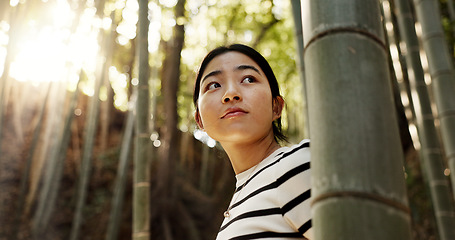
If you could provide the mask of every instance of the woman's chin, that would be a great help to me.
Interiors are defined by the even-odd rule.
[[[221,136],[217,139],[214,139],[218,141],[223,145],[223,143],[227,144],[231,143],[240,144],[246,144],[258,142],[260,140],[266,138],[266,135],[262,134],[252,134],[251,132],[245,131],[232,131],[228,133]],[[273,139],[273,134],[272,137]]]

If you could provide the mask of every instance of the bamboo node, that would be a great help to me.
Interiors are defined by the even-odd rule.
[[[433,81],[437,81],[438,79],[438,77],[445,75],[450,75],[450,77],[453,73],[453,69],[443,69],[433,72],[429,71],[432,73],[430,73],[432,80]]]
[[[425,151],[428,155],[429,154],[441,155],[442,153],[441,149],[437,148],[426,148]]]
[[[434,187],[435,186],[444,186],[448,187],[449,186],[447,181],[443,180],[437,180],[433,181],[430,181],[430,186]],[[444,172],[441,172],[441,176],[443,173]]]
[[[429,120],[434,121],[434,115],[431,113],[427,113],[429,114],[423,114],[422,117],[423,120]]]
[[[442,32],[432,32],[434,33],[424,35],[423,37],[422,35],[422,41],[424,41],[424,42],[429,40],[433,38],[445,38],[444,33]],[[424,30],[423,32],[425,32]]]
[[[134,187],[150,187],[150,183],[148,182],[136,182],[135,184],[134,182]]]
[[[455,116],[455,109],[452,109],[448,110],[439,112],[439,119],[446,117],[450,117]]]
[[[387,48],[385,44],[381,38],[375,35],[374,34],[362,29],[354,27],[338,27],[340,28],[335,28],[326,30],[318,33],[311,38],[304,47],[304,53],[308,47],[317,40],[326,36],[329,36],[333,34],[342,33],[356,33],[364,36],[372,40],[382,47],[382,49],[386,50]]]
[[[348,191],[341,191],[339,192],[333,192],[322,194],[314,198],[312,202],[311,201],[311,206],[315,205],[316,203],[327,199],[334,198],[347,198],[345,197],[358,198],[368,200],[380,203],[394,208],[403,212],[407,214],[411,214],[409,207],[404,204],[394,200],[381,196],[377,194],[364,192]]]
[[[448,217],[452,218],[455,217],[455,213],[451,211],[435,211],[436,218],[437,217]]]
[[[454,153],[448,154],[447,153],[447,158],[450,159],[451,159],[455,158],[455,151]]]
[[[138,86],[138,90],[149,90],[149,86],[147,85],[138,85],[137,88]]]
[[[150,236],[150,232],[140,231],[142,232],[137,232],[133,233],[133,238],[149,237]]]

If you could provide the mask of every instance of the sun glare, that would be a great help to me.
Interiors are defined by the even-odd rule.
[[[49,5],[52,22],[45,25],[34,19],[29,20],[22,25],[26,27],[25,34],[21,35],[17,41],[16,46],[18,50],[12,59],[10,70],[10,77],[18,81],[27,82],[37,85],[43,82],[73,81],[82,68],[89,74],[95,71],[96,59],[99,48],[97,38],[99,29],[104,28],[111,22],[105,19],[101,20],[96,17],[96,9],[88,7],[84,11],[79,18],[77,28],[72,27],[75,17],[75,13],[66,0],[57,0]],[[0,30],[0,57],[4,56],[4,50],[8,40],[4,33],[5,31],[3,26]],[[10,5],[15,7],[16,2],[11,0]]]
[[[136,34],[136,25],[138,21],[138,16],[137,12],[139,7],[137,1],[133,0],[127,0],[126,3],[125,7],[122,12],[122,15],[123,19],[117,27],[116,31],[120,34],[119,35],[117,39],[117,41],[120,45],[124,45],[128,44],[130,40],[135,38]]]
[[[10,6],[14,7],[18,5],[19,4],[19,0],[10,0]]]
[[[114,105],[119,109],[123,111],[129,110],[128,109],[128,95],[127,91],[128,79],[126,75],[122,73],[119,72],[115,67],[111,66],[109,69],[109,77],[111,84],[112,87],[115,93],[114,98]]]
[[[32,36],[33,41],[27,41],[19,46],[20,51],[11,65],[10,76],[19,81],[41,82],[52,81],[59,81],[62,77],[63,72],[65,68],[65,62],[61,60],[65,58],[66,54],[64,45],[61,38],[63,37],[59,32],[53,32],[50,28],[45,28],[36,36]]]

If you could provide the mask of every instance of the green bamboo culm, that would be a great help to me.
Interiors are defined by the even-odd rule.
[[[58,192],[63,175],[64,165],[67,154],[67,152],[71,138],[71,127],[75,116],[74,111],[77,106],[77,101],[79,94],[79,86],[82,78],[86,77],[84,72],[80,71],[79,80],[75,90],[70,97],[69,105],[64,107],[66,111],[61,129],[58,135],[56,143],[50,153],[46,165],[46,171],[42,179],[42,185],[39,197],[39,201],[36,208],[33,223],[33,229],[36,239],[39,239],[46,231],[48,226],[58,198]]]
[[[117,240],[118,238],[119,227],[121,222],[122,216],[122,212],[125,195],[125,186],[127,182],[128,178],[128,167],[130,162],[130,158],[131,140],[133,135],[134,129],[134,111],[136,103],[137,95],[134,91],[129,104],[129,108],[126,119],[126,123],[122,139],[122,143],[120,153],[116,179],[115,178],[114,190],[113,188],[114,193],[112,199],[111,210],[109,218],[109,221],[106,233],[106,240]]]
[[[150,239],[150,180],[149,168],[150,162],[148,153],[150,140],[149,125],[149,103],[150,99],[149,92],[149,66],[148,39],[147,41],[149,23],[148,16],[148,0],[139,0],[139,15],[137,43],[138,69],[138,78],[137,93],[138,91],[136,110],[136,129],[134,167],[133,186],[133,225],[132,240],[146,240]]]
[[[387,47],[384,43],[384,32],[380,17],[379,1],[373,0],[303,0],[302,4],[305,47],[304,56],[309,108],[312,161],[312,206],[314,237],[318,240],[373,240],[394,239],[411,240],[410,211],[408,207],[403,170],[403,158],[391,85],[388,63]]]
[[[415,29],[415,22],[412,15],[410,2],[406,0],[394,0],[400,33],[406,45],[406,51],[405,55],[409,72],[409,80],[412,93],[411,97],[414,104],[416,123],[421,146],[421,165],[428,183],[433,205],[439,236],[441,240],[455,239],[455,219],[454,208],[450,191],[450,186],[447,178],[444,174],[444,161],[431,107],[431,102],[427,86],[424,79],[424,72],[421,64],[419,44]]]
[[[297,61],[298,67],[300,71],[300,77],[302,85],[303,101],[304,101],[303,105],[304,123],[305,124],[304,128],[304,138],[309,138],[309,128],[307,98],[305,78],[304,62],[303,53],[304,46],[303,45],[304,40],[303,39],[302,18],[301,13],[301,4],[300,0],[291,0],[292,9],[294,22],[295,34],[297,45],[297,57],[298,55]]]
[[[422,30],[422,39],[423,47],[426,53],[429,65],[429,71],[431,76],[433,93],[438,111],[438,115],[440,123],[440,130],[446,156],[448,160],[448,164],[451,171],[455,173],[455,82],[455,74],[452,63],[441,22],[441,15],[439,11],[438,1],[434,0],[414,0],[417,19],[420,22]],[[452,185],[455,186],[455,174],[451,173],[451,179]]]
[[[17,203],[14,228],[12,236],[19,238],[18,234],[20,226],[22,222],[24,213],[26,199],[26,195],[28,191],[28,187],[32,165],[33,158],[35,154],[40,138],[44,120],[45,116],[47,103],[50,95],[51,89],[53,84],[49,82],[49,84],[45,98],[40,109],[37,123],[33,132],[33,135],[30,146],[31,145],[29,153],[28,152],[26,163],[22,175],[20,185],[20,191]]]
[[[97,77],[95,80],[94,89],[94,94],[91,98],[88,108],[86,131],[83,140],[84,144],[80,172],[77,184],[76,201],[76,205],[70,235],[70,240],[75,240],[79,239],[80,228],[83,223],[83,212],[87,196],[90,177],[92,171],[93,153],[93,149],[95,144],[95,140],[99,118],[100,99],[99,98],[100,90],[102,83],[101,78]]]

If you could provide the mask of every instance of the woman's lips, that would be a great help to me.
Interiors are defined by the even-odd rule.
[[[235,107],[230,107],[232,108],[228,108],[222,116],[221,118],[223,119],[228,118],[239,116],[241,116],[247,113],[248,112],[242,109],[243,108]]]

